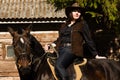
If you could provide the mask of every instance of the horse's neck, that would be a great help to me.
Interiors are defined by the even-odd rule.
[[[34,55],[40,56],[44,54],[45,52],[42,46],[38,40],[32,35],[30,35],[31,39],[31,47]]]

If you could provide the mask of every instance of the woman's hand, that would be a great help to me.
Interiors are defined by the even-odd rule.
[[[56,52],[54,48],[55,46],[56,48],[56,44],[54,43],[50,44],[46,44],[44,47],[45,51],[48,52],[52,53]]]
[[[97,55],[94,57],[97,59],[107,59],[105,56],[101,56]]]
[[[48,44],[47,43],[44,47],[45,51],[48,51],[50,49],[50,45]]]

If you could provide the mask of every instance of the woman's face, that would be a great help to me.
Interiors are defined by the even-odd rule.
[[[81,14],[82,13],[78,10],[73,10],[72,13],[73,20],[76,20],[80,18]]]

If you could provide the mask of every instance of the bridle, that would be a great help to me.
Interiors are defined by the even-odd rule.
[[[29,56],[26,54],[23,54],[19,55],[16,59],[16,63],[19,69],[23,66],[22,65],[18,63],[18,62],[20,58],[20,57],[25,56]],[[30,59],[28,60],[30,60],[28,64],[29,68],[31,65],[32,61],[32,57],[30,57]]]
[[[28,54],[27,52],[26,48],[27,50],[27,44],[25,42],[22,46],[22,52],[20,51],[17,52],[20,53],[17,57],[16,60],[16,65],[17,63],[19,70],[22,66],[22,65],[18,63],[19,59],[24,56],[25,57],[29,58],[27,59],[30,60],[28,64],[28,67],[31,67],[31,65],[36,63],[38,60],[38,63],[37,63],[35,68],[34,71],[38,71],[37,70],[40,65],[40,64],[44,58],[47,53],[45,53],[39,57],[35,58],[34,59],[34,54],[33,56],[32,52],[33,54],[31,46],[31,41],[29,45],[30,46],[29,49],[30,47],[30,52]],[[18,48],[21,48],[21,45],[16,45],[18,46],[14,45],[15,46]],[[32,37],[30,36],[29,36],[28,40],[29,38],[29,40],[30,42]]]
[[[29,52],[27,52],[27,46],[28,44],[27,43],[23,43],[18,41],[15,43],[13,41],[13,46],[15,50],[16,48],[17,53],[19,53],[16,58],[16,63],[19,69],[23,66],[19,63],[20,58],[21,59],[28,59],[28,63],[29,61],[28,66],[30,66],[32,62],[32,58],[31,51]],[[20,35],[19,39],[22,38]],[[17,45],[17,43],[18,43],[18,44]],[[31,45],[29,45],[29,46],[30,46]],[[18,49],[20,50],[17,50]]]

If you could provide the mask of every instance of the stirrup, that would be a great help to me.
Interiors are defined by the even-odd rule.
[[[75,63],[73,64],[76,75],[76,79],[74,80],[80,80],[82,76],[82,73],[80,67],[81,66],[85,65],[87,63],[87,59],[85,58],[83,58],[83,62],[78,64],[77,62],[77,64]]]

